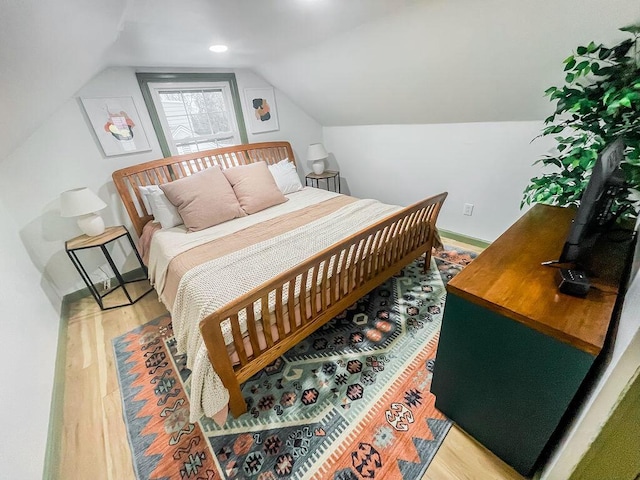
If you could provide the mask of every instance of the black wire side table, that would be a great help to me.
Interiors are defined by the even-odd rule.
[[[115,226],[106,228],[104,233],[96,236],[81,235],[65,242],[65,249],[70,259],[82,278],[95,300],[103,311],[133,304],[152,291],[152,286],[134,299],[126,286],[129,284],[142,281],[148,279],[148,272],[138,252],[130,234],[124,226]],[[86,270],[78,258],[77,252],[83,250],[93,248],[100,248],[115,276],[117,285],[108,289],[102,293],[99,292]],[[144,276],[140,278],[125,280],[113,261],[110,253],[107,248],[108,244],[124,237],[127,238],[132,249],[138,260]],[[122,289],[129,303],[123,303],[116,305],[105,306],[103,299],[118,289]]]
[[[326,190],[333,191],[337,193],[341,193],[340,178],[340,171],[325,170],[324,172],[320,174],[310,173],[306,175],[305,180],[305,186],[311,186],[316,188],[320,188],[320,180],[324,180],[326,183]]]

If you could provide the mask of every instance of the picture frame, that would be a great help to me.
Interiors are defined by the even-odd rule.
[[[105,156],[111,156],[124,155],[151,150],[149,142],[137,111],[133,97],[128,96],[120,97],[81,97],[81,102]]]
[[[253,134],[275,131],[279,130],[278,116],[274,90],[271,86],[261,88],[245,88],[244,93],[247,109],[248,127]]]

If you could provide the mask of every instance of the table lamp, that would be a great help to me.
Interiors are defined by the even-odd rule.
[[[308,148],[307,157],[308,161],[312,162],[312,169],[315,174],[322,174],[324,171],[324,160],[329,156],[324,147],[321,143],[310,144]]]
[[[82,232],[89,236],[96,236],[101,234],[105,231],[105,227],[103,219],[96,212],[108,206],[94,193],[89,189],[84,187],[63,192],[60,197],[61,213],[61,217],[78,217],[77,223]]]

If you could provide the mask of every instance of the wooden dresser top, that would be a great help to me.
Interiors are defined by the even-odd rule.
[[[621,275],[616,274],[616,278],[590,278],[591,283],[597,287],[591,289],[585,298],[575,297],[558,292],[556,278],[556,267],[542,266],[541,262],[558,259],[576,210],[539,204],[531,209],[450,282],[447,287],[449,292],[524,324],[536,330],[596,356],[602,349],[614,309]]]

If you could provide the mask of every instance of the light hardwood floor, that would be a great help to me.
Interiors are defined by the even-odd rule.
[[[133,306],[101,312],[91,297],[82,298],[69,304],[66,314],[68,321],[67,336],[68,340],[63,393],[63,416],[57,477],[64,480],[83,479],[101,479],[126,480],[135,478],[130,451],[122,415],[121,401],[114,362],[112,339],[166,312],[153,291]],[[516,472],[454,425],[436,455],[423,479],[433,480],[446,479],[467,479],[480,480],[523,479]],[[454,244],[446,239],[445,244]]]

